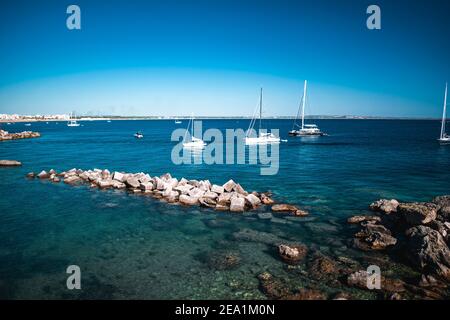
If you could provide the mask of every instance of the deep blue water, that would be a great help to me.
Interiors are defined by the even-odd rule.
[[[260,176],[260,165],[174,165],[171,160],[171,151],[175,143],[170,141],[171,131],[188,123],[177,125],[173,121],[157,120],[153,121],[87,121],[79,128],[68,128],[64,122],[34,123],[29,128],[20,123],[10,125],[2,124],[2,128],[11,132],[29,130],[42,132],[41,138],[0,142],[0,159],[14,159],[23,162],[22,168],[0,168],[0,297],[7,298],[248,298],[265,298],[258,286],[257,276],[262,270],[287,277],[285,267],[267,245],[255,242],[235,241],[232,233],[244,228],[268,232],[277,237],[302,242],[327,255],[357,257],[360,253],[345,245],[353,231],[344,223],[348,216],[364,212],[370,203],[379,198],[396,198],[402,200],[428,200],[433,196],[450,193],[450,146],[440,146],[436,140],[440,126],[439,121],[387,120],[314,120],[330,136],[318,138],[294,138],[286,136],[293,123],[287,120],[270,120],[265,123],[269,128],[279,128],[283,139],[289,140],[279,145],[280,167],[277,176]],[[145,172],[153,176],[169,172],[177,178],[207,179],[220,185],[231,178],[243,185],[245,189],[261,191],[271,190],[277,200],[296,204],[310,211],[310,217],[295,220],[278,217],[272,221],[260,220],[251,215],[245,216],[166,204],[157,200],[120,191],[104,191],[25,179],[26,172],[46,169],[67,170],[74,167],[83,169],[106,168],[112,171]],[[234,250],[242,257],[241,266],[232,270],[215,270],[204,259],[218,250]],[[79,265],[82,271],[82,290],[75,292],[65,289],[66,267],[72,264]],[[204,120],[203,128],[247,128],[249,120]],[[140,129],[145,139],[137,140],[131,135]]]

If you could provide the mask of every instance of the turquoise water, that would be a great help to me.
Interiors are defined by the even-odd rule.
[[[273,238],[304,243],[312,250],[334,258],[349,257],[365,265],[379,255],[370,253],[362,253],[349,247],[348,242],[355,230],[344,222],[348,216],[365,212],[368,204],[379,198],[396,198],[402,200],[427,200],[437,195],[450,193],[450,146],[439,146],[436,141],[440,126],[439,121],[387,120],[320,120],[314,121],[331,136],[319,138],[296,138],[286,137],[293,123],[287,120],[271,120],[266,124],[272,128],[279,128],[283,138],[289,141],[280,145],[280,167],[277,176],[261,176],[259,165],[176,165],[171,162],[170,153],[174,143],[169,140],[174,129],[187,124],[176,125],[173,121],[82,121],[83,127],[69,128],[63,123],[33,123],[30,128],[18,123],[1,127],[11,132],[29,130],[42,132],[42,138],[0,142],[0,159],[20,160],[24,166],[16,168],[0,168],[0,298],[114,299],[123,298],[166,299],[177,298],[200,299],[230,299],[265,298],[259,286],[257,275],[265,270],[299,287],[314,286],[330,294],[348,289],[311,279],[305,266],[299,266],[307,272],[292,272],[278,258],[274,249],[264,240],[250,242],[232,235],[243,229],[269,233]],[[221,184],[232,178],[241,183],[246,190],[273,191],[275,200],[297,204],[310,211],[310,217],[295,219],[277,216],[272,220],[261,220],[254,214],[239,215],[166,204],[157,200],[120,191],[90,189],[84,186],[75,187],[23,178],[27,172],[45,169],[67,170],[74,167],[85,169],[101,168],[131,172],[146,172],[153,176],[169,172],[177,178],[206,179]],[[73,264],[80,266],[82,274],[82,291],[66,290],[66,267]],[[203,128],[247,128],[249,120],[205,120]],[[212,262],[216,256],[230,251],[239,257],[239,264],[233,268],[224,270]],[[145,135],[145,139],[137,140],[131,135],[140,129]],[[353,292],[354,296],[373,297],[362,292]]]

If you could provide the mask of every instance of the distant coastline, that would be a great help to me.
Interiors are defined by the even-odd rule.
[[[305,119],[326,120],[425,120],[440,121],[440,118],[422,117],[394,117],[372,116],[357,116],[347,115],[339,116],[317,115],[313,115],[309,116],[305,116]],[[190,116],[91,116],[80,116],[75,119],[81,121],[97,121],[120,120],[189,120]],[[62,122],[69,121],[66,119],[52,119],[40,118],[24,117],[26,118],[12,119],[0,119],[0,123],[11,123],[34,122]],[[221,116],[196,116],[196,119],[207,120],[237,120],[241,119],[246,120],[250,120],[251,116],[229,116],[225,117]],[[274,116],[270,117],[263,117],[263,119],[272,120],[294,120],[295,116]]]

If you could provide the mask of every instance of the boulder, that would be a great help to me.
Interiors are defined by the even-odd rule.
[[[426,224],[436,219],[437,215],[437,205],[433,203],[417,202],[413,203],[400,203],[397,210],[405,219],[407,223],[413,226],[421,224]]]
[[[355,246],[363,250],[382,250],[394,245],[397,243],[397,239],[392,236],[390,231],[382,225],[375,224],[371,223],[367,223],[361,231],[355,234],[355,238],[354,242]]]
[[[198,202],[198,198],[196,197],[190,197],[192,196],[182,194],[182,195],[179,196],[179,201],[181,204],[188,205],[196,205]]]
[[[34,172],[30,172],[25,176],[28,178],[35,178],[35,176],[36,176]]]
[[[382,276],[380,278],[380,288],[379,290],[390,293],[402,292],[405,291],[405,283],[398,279],[386,278]],[[367,283],[368,272],[364,270],[361,270],[350,274],[347,278],[347,284],[350,286],[368,290],[374,290],[368,288]]]
[[[231,179],[223,185],[224,190],[228,192],[229,192],[233,191],[234,187],[235,189],[236,183]]]
[[[194,187],[192,185],[188,184],[181,184],[181,182],[173,189],[177,191],[178,191],[182,194],[188,194],[189,190],[190,190]]]
[[[205,192],[206,191],[204,191],[199,188],[196,187],[191,189],[188,192],[188,194],[190,197],[197,198],[197,199],[203,196]]]
[[[136,189],[140,187],[140,184],[137,178],[133,177],[128,177],[125,182],[125,183],[129,188],[133,188]]]
[[[237,183],[234,187],[233,190],[234,191],[245,196],[249,195],[247,194],[249,193],[245,191],[241,185]]]
[[[124,174],[121,173],[116,171],[117,172],[114,172],[112,177],[113,179],[114,180],[122,182],[124,182]]]
[[[221,193],[218,198],[217,203],[221,205],[229,205],[231,200],[232,194],[230,193]]]
[[[272,211],[277,212],[294,212],[300,209],[296,207],[297,206],[286,204],[276,204],[271,207],[271,209]]]
[[[44,170],[43,170],[36,176],[40,179],[48,179],[50,176],[51,175]]]
[[[267,205],[271,205],[275,203],[275,201],[265,194],[261,194],[261,200],[263,204]]]
[[[140,189],[144,192],[152,191],[154,187],[152,182],[150,181],[144,183],[140,183]]]
[[[72,185],[77,184],[82,182],[82,179],[75,175],[71,176],[70,176],[66,178],[63,179],[64,183]]]
[[[410,228],[406,231],[408,256],[414,265],[424,272],[436,274],[450,282],[450,251],[442,236],[439,232],[428,227],[420,225],[420,226]]]
[[[245,198],[248,202],[252,208],[256,208],[259,204],[260,206],[261,201],[258,197],[252,194],[248,194]]]
[[[113,185],[113,184],[112,180],[108,179],[104,180],[99,180],[98,182],[98,186],[103,189],[112,187]]]
[[[374,211],[383,212],[381,213],[389,214],[397,212],[397,208],[399,204],[398,200],[393,199],[389,200],[385,199],[380,199],[370,205],[370,209]]]
[[[234,197],[231,198],[230,203],[230,211],[233,212],[243,212],[245,207],[245,199],[234,196]]]
[[[214,192],[210,191],[208,191],[204,193],[203,196],[205,198],[216,199],[218,198],[218,194]]]
[[[224,187],[213,184],[211,188],[211,191],[216,193],[218,194],[222,194],[224,191]]]
[[[443,195],[445,196],[440,196],[433,198],[432,202],[438,206],[439,207],[446,207],[450,206],[450,195]]]
[[[285,262],[290,263],[297,263],[305,258],[305,257],[307,253],[307,248],[305,245],[299,244],[290,245],[284,244],[280,244],[278,247],[278,252],[280,256]]]
[[[205,207],[212,208],[216,208],[216,204],[218,204],[213,199],[209,198],[202,196],[204,197],[200,197],[198,201],[199,201],[200,205]]]
[[[358,224],[362,222],[371,222],[373,223],[381,221],[381,219],[380,217],[371,215],[372,216],[362,215],[356,215],[358,216],[354,216],[347,219],[347,222],[351,224]]]

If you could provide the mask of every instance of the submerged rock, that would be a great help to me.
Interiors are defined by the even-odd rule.
[[[282,260],[283,260],[288,263],[297,263],[305,258],[306,255],[308,250],[306,246],[301,244],[297,244],[291,245],[282,244],[278,246],[278,252]]]
[[[271,209],[272,211],[277,212],[289,212],[296,216],[304,216],[308,215],[308,212],[304,211],[293,205],[287,204],[276,204],[271,207]]]
[[[373,288],[376,290],[379,290],[391,293],[400,292],[405,291],[405,283],[398,279],[392,279],[381,276],[380,281],[380,289]],[[347,285],[355,287],[362,289],[371,290],[368,285],[368,274],[366,270],[361,270],[350,274],[347,278]]]
[[[241,261],[239,253],[235,251],[217,251],[219,252],[214,252],[207,256],[207,260],[208,266],[213,269],[220,270],[228,270],[233,269],[238,267]]]

